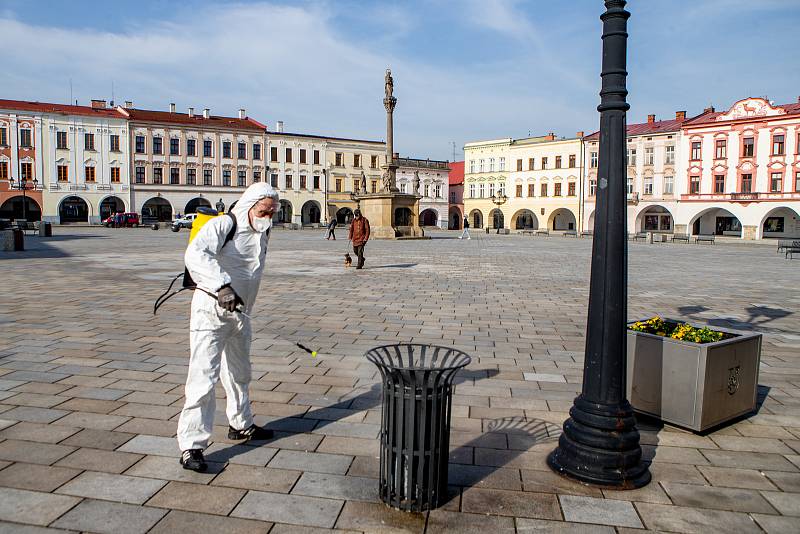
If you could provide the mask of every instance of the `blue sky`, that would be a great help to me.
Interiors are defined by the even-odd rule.
[[[172,101],[181,109],[211,107],[212,113],[233,114],[241,107],[272,128],[281,119],[290,131],[374,139],[384,139],[383,70],[392,67],[399,102],[395,114],[395,149],[408,156],[453,159],[452,141],[459,150],[468,141],[554,132],[566,136],[598,128],[601,0],[433,0],[414,2],[368,2],[344,0],[282,2],[120,1],[115,2],[0,0],[0,32],[6,47],[0,71],[0,97],[46,101],[67,102],[71,77],[73,97],[86,104],[90,98],[110,98],[113,80],[115,101],[133,100],[137,107],[165,110]],[[795,102],[800,94],[800,68],[796,67],[800,38],[800,0],[634,0],[629,3],[629,122],[642,122],[650,112],[667,119],[678,109],[694,114],[711,104],[722,109],[745,96],[766,96],[778,103]]]

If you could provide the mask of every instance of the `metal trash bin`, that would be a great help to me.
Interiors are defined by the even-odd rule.
[[[43,221],[39,225],[39,237],[52,237],[52,223]]]
[[[14,242],[13,251],[25,251],[24,244],[24,230],[16,228],[11,231],[13,231],[13,244]]]
[[[470,363],[471,359],[466,353],[445,347],[416,344],[396,344],[373,348],[365,354],[366,358],[377,366],[381,373],[383,385],[382,402],[382,418],[380,438],[380,497],[387,505],[407,511],[432,510],[447,500],[449,439],[453,380],[458,371]]]

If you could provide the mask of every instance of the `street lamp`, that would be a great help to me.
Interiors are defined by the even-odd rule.
[[[23,198],[23,220],[27,222],[27,201],[26,194],[27,186],[28,182],[26,176],[20,176],[16,183],[18,185],[14,185],[13,177],[10,178],[9,183],[9,188],[12,190],[21,190]],[[33,186],[33,190],[36,190],[38,183],[38,181],[35,177],[32,181]]]
[[[626,85],[626,57],[627,23],[630,13],[625,10],[626,0],[605,0],[606,12],[600,17],[603,22],[602,81],[600,111],[600,129],[597,194],[582,392],[575,400],[568,420],[564,423],[558,446],[548,457],[548,465],[558,473],[583,482],[625,489],[639,488],[649,483],[651,476],[647,466],[642,461],[642,452],[632,407],[626,397],[627,246],[626,235],[626,172],[625,162],[627,94]]]
[[[492,201],[497,207],[498,210],[508,199],[503,190],[501,189],[496,192],[490,197]],[[500,227],[496,225],[496,233],[499,234]],[[487,234],[488,232],[488,226],[487,228]]]

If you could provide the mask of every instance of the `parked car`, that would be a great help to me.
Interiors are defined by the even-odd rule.
[[[180,218],[173,220],[171,228],[173,232],[178,232],[182,228],[192,229],[192,223],[198,215],[195,213],[189,213]]]
[[[102,221],[102,224],[107,227],[113,227],[117,228],[122,227],[138,227],[140,224],[140,219],[138,213],[132,212],[127,212],[125,213],[117,213]]]

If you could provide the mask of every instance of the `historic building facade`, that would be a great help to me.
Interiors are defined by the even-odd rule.
[[[426,160],[404,157],[400,158],[394,158],[397,165],[397,186],[402,193],[414,193],[422,197],[419,204],[419,216],[420,226],[434,226],[447,230],[448,224],[448,212],[449,204],[448,199],[450,166],[447,161]],[[418,179],[416,191],[414,186]]]
[[[677,111],[673,120],[656,120],[656,115],[649,115],[646,123],[628,124],[626,154],[627,168],[627,213],[628,229],[629,233],[642,232],[673,233],[675,229],[675,216],[680,195],[680,178],[681,126],[686,120],[686,111]],[[585,137],[585,165],[586,169],[583,230],[593,231],[594,226],[594,213],[596,197],[599,143],[599,131]]]
[[[44,174],[45,170],[42,152],[44,134],[41,105],[37,103],[8,100],[0,100],[0,218],[17,219],[39,220],[43,212],[42,190],[45,183]],[[20,178],[24,178],[24,196],[23,187]]]
[[[362,173],[366,184],[367,192],[379,192],[381,185],[381,165],[385,165],[386,144],[382,141],[373,141],[326,137],[326,163],[325,174],[327,186],[326,191],[326,221],[335,217],[340,224],[349,223],[357,206],[354,196],[362,190]]]
[[[465,161],[464,188],[464,211],[468,218],[471,227],[476,229],[487,228],[504,227],[504,219],[502,213],[498,208],[498,204],[502,202],[506,189],[506,184],[509,172],[507,167],[510,147],[513,140],[509,138],[494,140],[471,142],[464,145]]]
[[[718,112],[711,108],[701,115],[682,124],[680,163],[681,176],[678,186],[680,200],[676,215],[676,231],[698,234],[726,235],[748,239],[800,237],[800,102],[776,105],[762,98],[745,98],[735,103],[727,110]]]
[[[449,200],[448,221],[448,228],[452,230],[458,230],[463,229],[464,209],[464,161],[450,163],[449,183],[448,202]]]
[[[132,207],[146,219],[170,220],[178,213],[194,212],[198,206],[216,206],[220,201],[228,208],[251,183],[265,179],[266,167],[266,126],[246,116],[245,109],[240,109],[238,117],[214,116],[207,107],[200,114],[190,107],[187,113],[179,113],[171,103],[169,112],[135,109],[130,102],[116,108],[129,122],[129,142],[131,157]]]

